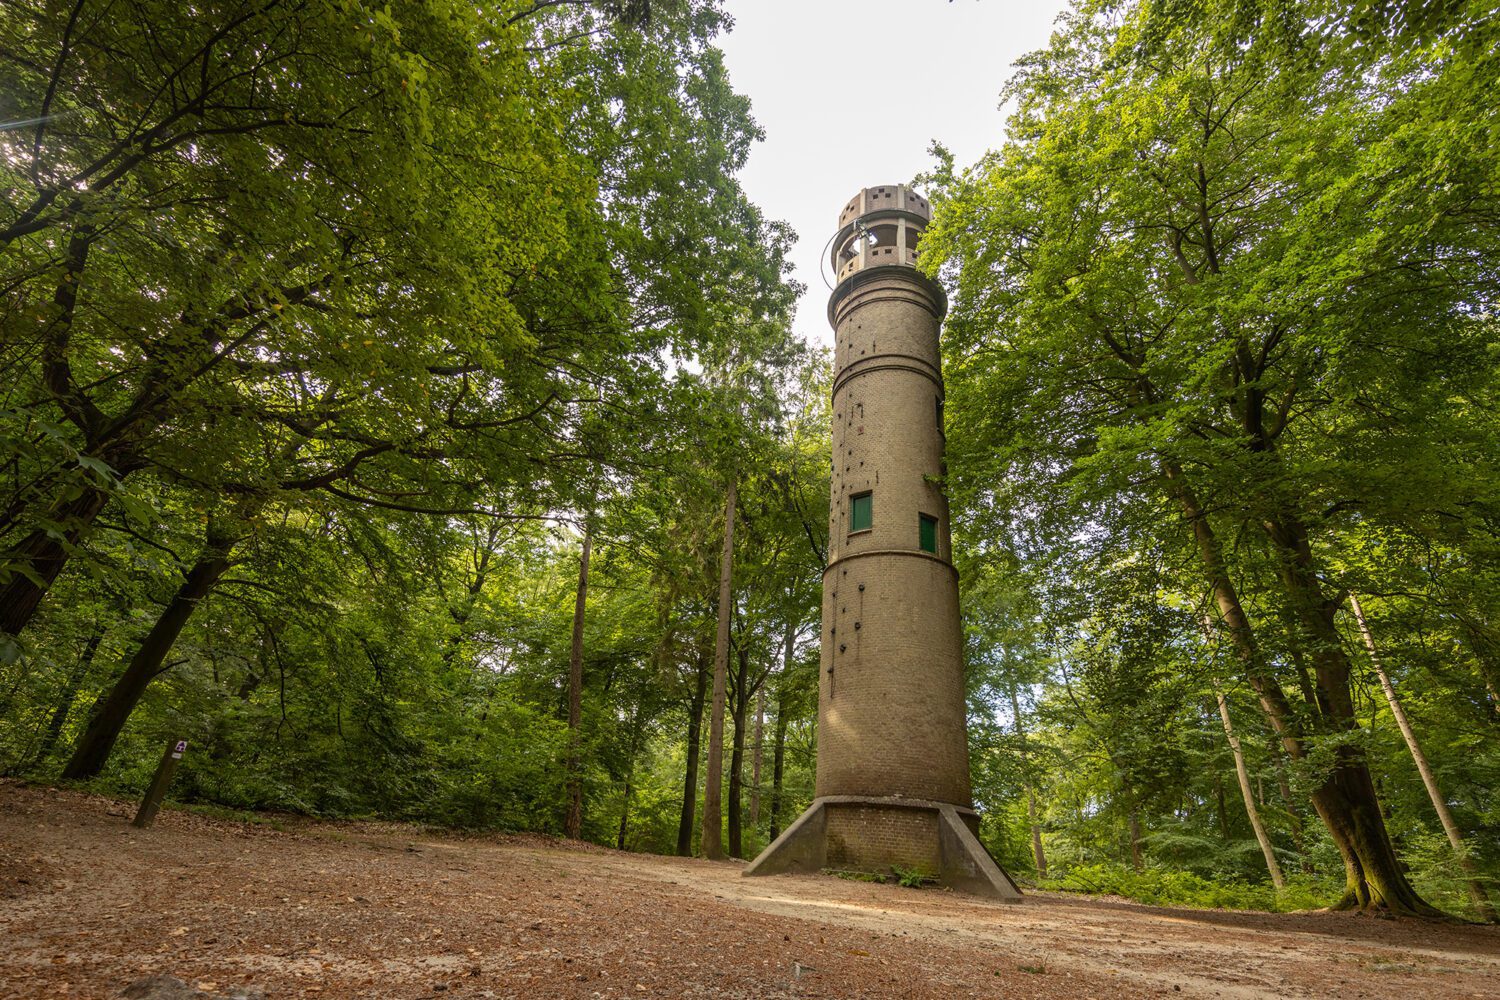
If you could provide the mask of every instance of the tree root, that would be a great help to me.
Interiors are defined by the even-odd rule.
[[[1396,907],[1383,900],[1374,899],[1351,886],[1340,899],[1327,908],[1328,912],[1347,912],[1356,911],[1362,915],[1391,920],[1407,918],[1449,923],[1472,923],[1463,918],[1450,914],[1424,902],[1418,907]]]

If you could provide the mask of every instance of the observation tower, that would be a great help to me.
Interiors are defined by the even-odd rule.
[[[938,331],[948,305],[942,287],[916,270],[918,237],[932,217],[928,201],[905,185],[867,187],[844,206],[829,257],[836,279],[827,312],[835,333],[831,494],[828,559],[823,578],[822,635],[815,798],[809,809],[746,869],[745,875],[830,869],[885,873],[896,867],[921,870],[949,886],[1002,899],[1019,900],[1020,892],[977,839],[978,816],[972,806],[967,744],[963,649],[947,502],[939,486],[944,469],[943,390]]]

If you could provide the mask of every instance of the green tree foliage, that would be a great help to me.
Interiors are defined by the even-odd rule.
[[[788,229],[764,219],[733,179],[759,132],[711,41],[729,22],[713,0],[678,3],[216,3],[201,7],[80,2],[19,4],[0,25],[7,122],[0,135],[4,403],[0,403],[0,754],[10,771],[88,777],[131,788],[168,734],[193,741],[177,789],[189,799],[340,815],[374,812],[466,825],[558,830],[567,752],[567,661],[579,524],[592,516],[597,558],[584,635],[583,768],[588,836],[670,851],[660,816],[630,824],[632,802],[676,804],[683,776],[651,784],[684,743],[685,707],[714,580],[702,556],[716,529],[701,492],[737,461],[757,483],[752,544],[800,554],[752,575],[742,598],[803,626],[812,614],[806,522],[819,525],[818,406],[807,409],[804,350],[789,338]],[[781,670],[757,624],[755,663]]]
[[[1379,537],[1467,565],[1483,565],[1494,541],[1495,292],[1495,20],[1484,6],[1457,4],[1418,18],[1391,4],[1083,1],[1065,18],[1050,47],[1025,59],[1007,95],[1017,103],[1007,144],[966,173],[940,161],[937,223],[923,246],[925,264],[957,287],[947,338],[952,485],[964,515],[982,542],[1018,553],[1043,580],[1043,621],[1061,622],[1086,700],[1073,707],[1096,737],[1109,762],[1120,807],[1129,808],[1138,772],[1156,795],[1181,786],[1169,771],[1189,746],[1178,739],[1186,649],[1206,623],[1228,652],[1218,678],[1253,695],[1343,860],[1348,904],[1433,914],[1406,876],[1381,805],[1400,757],[1372,740],[1365,668],[1340,613],[1345,590],[1361,586],[1351,556]],[[1496,591],[1440,594],[1422,556],[1408,562],[1363,560],[1368,572],[1420,578],[1418,603],[1458,632],[1464,599],[1479,642],[1494,615]],[[1143,579],[1121,568],[1159,566]],[[1485,698],[1472,672],[1469,697]]]

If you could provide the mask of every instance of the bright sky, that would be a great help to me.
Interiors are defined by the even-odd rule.
[[[808,289],[798,309],[796,330],[810,342],[832,344],[825,314],[828,289],[819,273],[820,253],[837,226],[838,210],[863,187],[905,182],[934,164],[926,149],[935,138],[953,150],[962,166],[971,163],[1001,141],[1004,120],[997,97],[1017,58],[1046,44],[1054,19],[1068,4],[1061,0],[725,0],[737,27],[720,41],[735,90],[752,98],[754,115],[767,134],[741,175],[743,187],[769,217],[788,221],[801,237],[792,254],[796,276]]]

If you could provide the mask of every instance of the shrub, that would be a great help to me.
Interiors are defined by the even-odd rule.
[[[1330,882],[1299,875],[1290,876],[1286,888],[1278,893],[1268,882],[1253,883],[1231,878],[1211,879],[1189,872],[1150,867],[1138,872],[1119,864],[1076,865],[1058,876],[1038,881],[1038,888],[1057,891],[1115,895],[1152,905],[1173,905],[1203,908],[1256,910],[1282,912],[1325,906],[1338,898],[1341,887]]]

